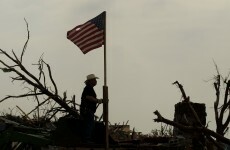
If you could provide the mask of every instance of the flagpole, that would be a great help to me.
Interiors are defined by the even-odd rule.
[[[107,63],[106,56],[106,12],[105,12],[104,27],[104,86],[107,86],[107,64],[106,61]]]
[[[104,33],[104,78],[103,95],[103,101],[104,99],[103,108],[103,119],[105,123],[105,149],[107,150],[109,147],[109,140],[108,136],[109,138],[108,122],[108,94],[107,77],[107,66],[105,65],[107,65],[106,61],[107,63],[106,56],[106,12],[105,12]]]

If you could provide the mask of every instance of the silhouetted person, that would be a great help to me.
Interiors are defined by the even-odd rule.
[[[82,139],[84,143],[89,143],[93,142],[91,140],[92,133],[94,129],[95,124],[94,121],[94,115],[96,111],[97,106],[95,105],[100,104],[104,101],[102,99],[98,99],[93,87],[96,86],[98,77],[97,77],[93,74],[91,74],[87,76],[87,80],[85,82],[86,85],[82,93],[81,99],[80,114],[84,121],[82,135]]]

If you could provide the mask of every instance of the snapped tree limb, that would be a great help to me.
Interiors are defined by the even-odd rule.
[[[0,58],[0,65],[1,63],[4,67],[0,68],[4,71],[2,72],[8,73],[8,72],[12,73],[16,75],[16,77],[12,77],[12,80],[22,82],[24,85],[33,87],[34,89],[35,90],[30,90],[30,93],[16,96],[9,95],[2,99],[0,102],[2,102],[7,99],[12,98],[20,98],[25,97],[34,96],[38,103],[38,107],[35,108],[37,108],[42,104],[44,104],[43,102],[41,103],[39,101],[38,96],[41,95],[47,96],[47,99],[51,99],[65,109],[65,111],[71,114],[76,117],[80,117],[79,116],[78,110],[72,108],[65,102],[66,96],[62,97],[58,95],[58,88],[53,78],[50,65],[44,62],[42,58],[39,59],[39,64],[38,62],[39,68],[39,73],[38,78],[29,71],[26,68],[22,63],[23,57],[25,53],[30,36],[30,34],[27,21],[25,20],[27,28],[27,39],[24,45],[21,55],[20,59],[19,60],[16,54],[15,54],[13,50],[12,51],[13,56],[9,55],[5,50],[0,49],[0,54],[4,56],[14,64],[9,66],[9,62],[4,61]],[[44,65],[45,65],[48,71],[48,76],[54,90],[51,89],[53,88],[48,88],[46,84],[47,81],[45,72],[44,71]],[[31,89],[33,88],[29,88],[27,89]]]
[[[211,136],[217,139],[222,142],[230,145],[230,140],[211,130],[204,127],[190,126],[186,126],[176,122],[169,120],[165,118],[160,114],[158,110],[157,109],[154,113],[157,117],[157,118],[153,120],[156,122],[162,122],[175,127],[185,132],[189,132],[190,133],[194,132],[198,132],[202,133],[207,136]]]

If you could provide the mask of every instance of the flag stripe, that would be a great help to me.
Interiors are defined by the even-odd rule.
[[[100,43],[92,45],[86,49],[84,49],[81,51],[85,54],[90,51],[94,49],[98,48],[102,46],[102,44],[98,44]]]
[[[72,36],[68,38],[75,39],[77,37],[83,36],[81,35],[86,32],[88,29],[89,31],[92,30],[93,24],[89,23],[86,24],[81,26],[83,27],[75,29],[75,32],[73,36]]]
[[[72,39],[72,41],[81,41],[85,39],[89,36],[91,36],[98,32],[99,32],[98,29],[95,28],[86,32],[82,33],[82,35]]]
[[[104,12],[99,15],[83,24],[79,25],[75,27],[71,30],[67,32],[67,38],[80,48],[81,51],[85,54],[90,51],[97,48],[102,46],[103,44],[104,46],[104,36],[105,16],[105,12]]]
[[[103,40],[103,38],[102,40],[103,36],[99,37],[98,37],[84,43],[80,45],[78,45],[80,49],[85,49],[86,48],[92,44],[97,43],[102,44]]]
[[[86,37],[82,39],[77,40],[73,40],[74,43],[78,41],[78,44],[81,45],[83,43],[87,42],[88,39],[89,41],[92,40],[92,39],[97,37],[98,36],[102,36],[103,39],[103,31],[98,31],[100,32],[96,32],[92,34],[91,35]]]
[[[71,30],[67,32],[67,38],[70,39],[73,35],[74,37],[74,33],[75,34],[77,29],[81,27],[83,25],[78,25],[80,26],[77,26]]]

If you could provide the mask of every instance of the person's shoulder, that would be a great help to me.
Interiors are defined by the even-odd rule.
[[[90,86],[86,85],[84,89],[87,90],[91,90],[94,89]]]

